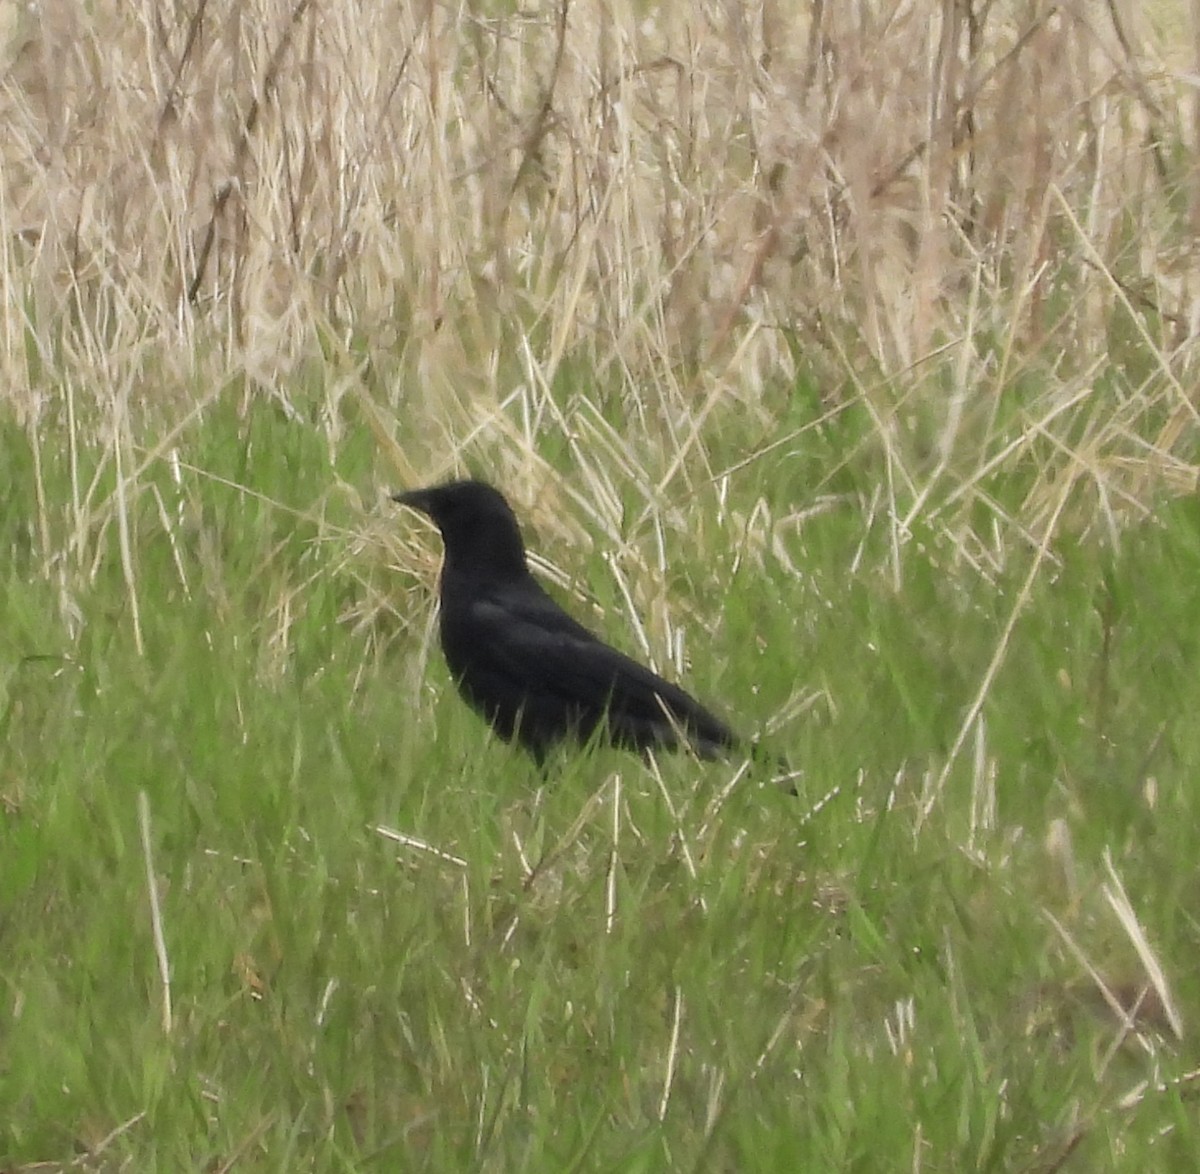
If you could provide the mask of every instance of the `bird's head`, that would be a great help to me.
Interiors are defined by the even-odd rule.
[[[526,574],[525,550],[516,518],[507,501],[499,491],[484,482],[464,480],[392,495],[394,500],[427,515],[439,529],[446,548],[446,570],[475,576],[506,577]]]

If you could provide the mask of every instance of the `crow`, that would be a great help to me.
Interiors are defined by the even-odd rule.
[[[440,639],[445,657],[460,694],[505,741],[519,743],[542,768],[550,748],[565,741],[586,742],[595,735],[617,746],[644,754],[656,748],[673,749],[685,744],[701,758],[715,758],[742,744],[729,727],[683,690],[607,644],[565,612],[531,575],[518,522],[503,494],[485,482],[466,480],[392,495],[394,500],[428,516],[440,531],[446,549],[440,584]]]

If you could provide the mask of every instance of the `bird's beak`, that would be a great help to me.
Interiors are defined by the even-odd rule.
[[[392,494],[391,499],[396,502],[418,511],[426,514],[430,514],[430,504],[427,490],[415,490]]]

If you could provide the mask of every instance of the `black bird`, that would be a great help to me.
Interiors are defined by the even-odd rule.
[[[677,748],[682,740],[699,756],[713,758],[740,745],[732,730],[684,691],[608,645],[572,618],[545,592],[528,570],[523,542],[515,515],[500,491],[480,481],[461,481],[394,495],[395,500],[429,516],[441,532],[446,553],[440,583],[440,634],[444,655],[461,695],[505,741],[518,741],[541,766],[551,746],[565,740],[587,741],[594,733],[621,747],[644,753],[655,748]]]

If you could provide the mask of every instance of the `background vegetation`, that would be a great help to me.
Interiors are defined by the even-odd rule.
[[[0,1170],[1195,1169],[1200,792],[1189,790],[1200,754],[1197,360],[1197,14],[1174,6],[1004,0],[724,3],[195,0],[5,3],[0,8],[0,550]],[[437,537],[383,492],[471,471],[503,485],[524,517],[539,572],[595,627],[691,687],[803,769],[794,799],[739,764],[564,756],[550,787],[460,705],[433,643]]]

